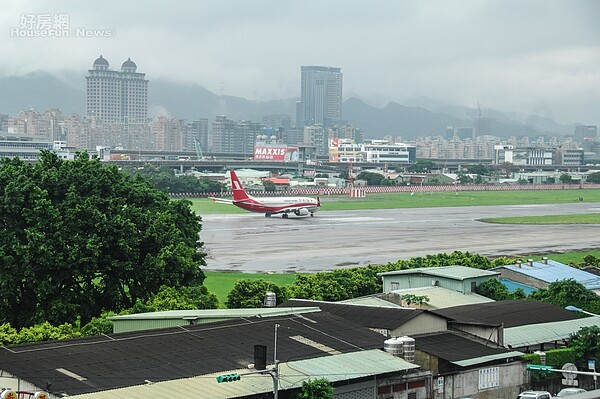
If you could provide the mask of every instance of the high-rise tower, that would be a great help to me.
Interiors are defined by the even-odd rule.
[[[145,73],[138,73],[136,64],[128,58],[122,65],[120,71],[109,70],[109,62],[101,56],[94,61],[93,67],[86,78],[87,82],[87,114],[88,118],[94,117],[102,123],[147,123],[147,92],[148,82],[145,78]]]
[[[301,66],[301,101],[298,105],[297,110],[297,121],[304,126],[316,125],[331,126],[341,119],[342,113],[342,77],[341,68],[317,66]]]

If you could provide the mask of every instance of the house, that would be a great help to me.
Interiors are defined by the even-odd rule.
[[[558,281],[568,279],[572,279],[581,284],[591,291],[600,294],[600,276],[554,261],[545,257],[540,261],[535,261],[529,258],[527,262],[516,261],[515,264],[501,266],[491,269],[500,274],[500,278],[516,282],[536,289],[547,288],[549,284]]]
[[[428,398],[432,374],[405,360],[382,351],[385,338],[380,334],[325,311],[272,317],[250,317],[205,324],[192,325],[14,346],[0,348],[0,375],[15,387],[25,387],[32,390],[47,390],[53,399],[69,396],[75,398],[119,398],[138,399],[152,397],[199,397],[199,392],[211,398],[238,398],[259,399],[273,391],[273,381],[269,373],[259,373],[247,367],[254,361],[255,345],[266,346],[267,369],[273,371],[271,358],[279,361],[279,398],[286,399],[298,392],[302,381],[325,376],[331,378],[336,391],[348,397],[375,396],[377,392],[402,392],[418,399]],[[216,376],[237,373],[242,376],[239,381],[218,384]]]
[[[583,319],[575,313],[552,304],[542,302],[523,300],[508,300],[482,304],[461,306],[436,310],[433,313],[449,318],[448,324],[450,329],[465,332],[478,337],[489,340],[505,347],[530,352],[540,349],[561,347],[570,334],[576,333],[583,326],[596,325],[600,326],[600,317],[594,317]]]
[[[309,306],[318,306],[324,311],[337,315],[390,337],[400,337],[399,341],[414,341],[414,358],[408,358],[405,345],[403,349],[405,358],[432,372],[433,379],[432,398],[439,399],[481,395],[488,398],[505,397],[515,397],[526,383],[525,367],[520,358],[522,352],[506,348],[494,342],[472,335],[468,331],[452,330],[452,320],[441,314],[421,309],[380,306],[370,306],[309,300],[292,299],[281,304],[288,307]]]
[[[515,398],[521,390],[526,387],[528,382],[524,370],[524,364],[519,360],[523,352],[509,350],[497,345],[493,345],[488,342],[477,340],[458,332],[448,331],[444,332],[412,336],[415,341],[415,362],[422,367],[432,371],[434,383],[432,398],[437,399],[474,397],[489,398]]]
[[[431,310],[464,305],[494,302],[494,300],[473,292],[465,294],[460,292],[438,286],[429,286],[425,287],[394,290],[384,294],[378,294],[380,298],[384,298],[390,301],[394,301],[409,306],[414,306],[419,308]],[[423,302],[414,303],[414,299],[423,298]]]
[[[474,293],[476,286],[493,278],[497,278],[501,273],[494,271],[489,271],[463,266],[456,265],[450,266],[406,269],[381,273],[377,274],[383,278],[383,293],[405,289],[420,288],[431,286],[437,286],[466,294]]]
[[[398,337],[415,334],[432,332],[447,331],[447,318],[422,309],[381,306],[373,306],[311,300],[295,299],[289,299],[281,304],[282,307],[292,307],[296,308],[304,306],[309,308],[318,307],[323,311],[343,317],[352,322],[378,332],[387,337]]]

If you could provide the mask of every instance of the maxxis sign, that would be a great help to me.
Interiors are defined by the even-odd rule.
[[[264,161],[287,162],[291,161],[295,162],[299,160],[299,147],[267,146],[254,147],[254,161]]]

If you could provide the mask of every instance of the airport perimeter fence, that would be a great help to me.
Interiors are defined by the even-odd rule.
[[[550,184],[518,185],[496,184],[498,185],[473,185],[452,184],[448,185],[418,185],[396,186],[366,186],[356,187],[368,194],[391,193],[416,193],[449,192],[488,191],[506,191],[529,190],[575,190],[600,189],[600,184]],[[303,187],[301,188],[292,188],[288,190],[271,192],[261,191],[246,191],[251,195],[256,197],[302,195],[318,196],[341,195],[350,195],[350,187],[313,187],[309,188]],[[233,193],[230,190],[225,192],[203,193],[173,193],[169,195],[173,198],[207,198],[212,197],[223,198],[232,197]]]

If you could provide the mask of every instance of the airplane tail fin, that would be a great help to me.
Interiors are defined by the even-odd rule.
[[[318,195],[316,199],[317,199],[317,206],[320,207],[321,207],[320,197],[319,199]]]
[[[243,187],[237,175],[233,170],[230,171],[232,185],[233,195],[233,200],[236,201],[241,201],[249,199],[250,197],[246,192]]]

